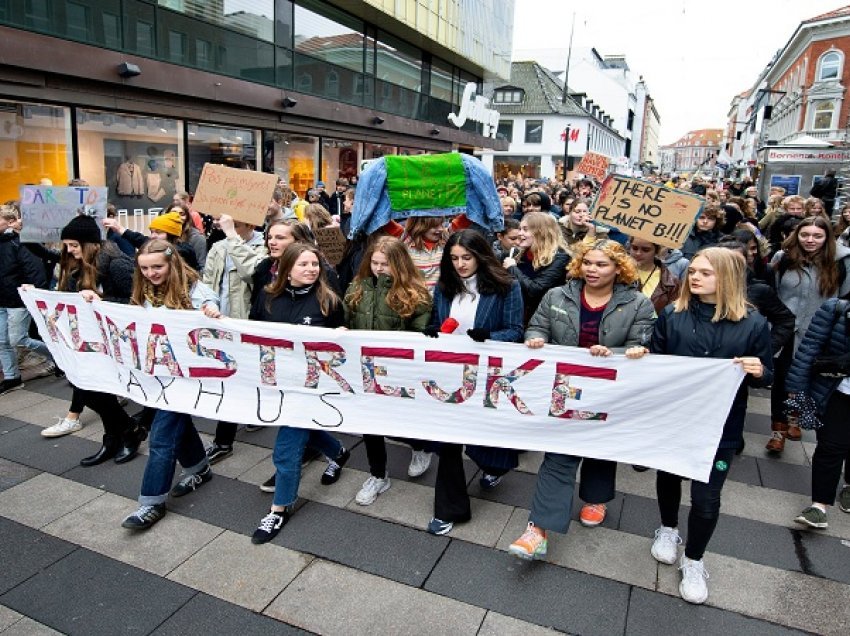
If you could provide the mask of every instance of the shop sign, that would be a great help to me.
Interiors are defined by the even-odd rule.
[[[468,119],[482,123],[483,127],[482,134],[486,137],[496,138],[500,114],[497,110],[488,108],[489,100],[480,95],[476,95],[476,85],[473,81],[466,84],[461,101],[460,113],[449,113],[448,120],[458,128],[463,127]]]
[[[850,151],[846,150],[828,149],[792,149],[771,149],[767,151],[766,158],[767,162],[779,163],[783,162],[788,163],[817,163],[840,162],[850,161]]]

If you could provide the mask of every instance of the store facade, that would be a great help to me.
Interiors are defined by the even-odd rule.
[[[275,173],[300,196],[321,180],[332,190],[336,178],[356,176],[361,161],[392,154],[407,155],[497,146],[501,143],[482,135],[480,123],[468,122],[461,129],[451,125],[446,115],[457,110],[466,82],[482,80],[467,68],[440,59],[427,47],[412,47],[400,36],[330,5],[310,0],[265,0],[240,4],[241,10],[226,12],[225,2],[123,0],[55,1],[47,3],[7,3],[0,5],[0,195],[3,201],[17,198],[19,185],[44,182],[62,185],[75,178],[109,189],[110,202],[131,214],[151,214],[169,203],[176,192],[194,190],[205,162]]]

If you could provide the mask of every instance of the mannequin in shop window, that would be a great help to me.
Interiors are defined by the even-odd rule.
[[[133,162],[129,156],[125,156],[125,161],[118,166],[116,177],[116,193],[120,196],[142,196],[144,189],[142,170],[140,166]]]

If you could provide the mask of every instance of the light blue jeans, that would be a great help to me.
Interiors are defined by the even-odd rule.
[[[19,308],[0,308],[0,365],[5,379],[10,379],[20,377],[16,346],[22,346],[34,351],[53,362],[53,359],[46,345],[41,341],[30,338],[28,334],[31,320],[30,312],[24,307]]]

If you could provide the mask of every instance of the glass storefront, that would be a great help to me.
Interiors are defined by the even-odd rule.
[[[82,109],[76,111],[79,177],[92,186],[107,186],[109,202],[118,208],[119,219],[133,229],[146,229],[145,217],[155,216],[172,202],[175,193],[185,190],[182,124],[179,120]]]
[[[320,175],[322,180],[326,183],[328,191],[332,191],[331,185],[339,178],[350,178],[357,175],[360,158],[361,143],[348,140],[322,138],[322,154]]]
[[[70,109],[62,107],[27,103],[0,102],[0,203],[18,199],[20,184],[39,184],[44,179],[57,186],[66,186],[72,172],[73,160],[71,137]]]
[[[316,137],[277,132],[266,132],[264,136],[264,170],[276,174],[281,179],[289,184],[291,189],[300,197],[304,198],[308,189],[314,186],[317,180],[315,167],[317,159],[319,139]]]
[[[540,178],[541,168],[541,158],[538,156],[494,156],[494,178],[499,179],[536,178]]]
[[[386,155],[393,155],[397,154],[397,149],[395,146],[367,143],[366,143],[364,145],[364,150],[363,159],[367,160],[370,159],[374,159],[382,157]]]
[[[196,187],[205,163],[211,163],[252,170],[257,170],[257,140],[258,132],[250,129],[227,128],[189,122],[187,126],[188,154],[188,188],[193,192]]]

